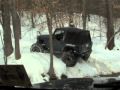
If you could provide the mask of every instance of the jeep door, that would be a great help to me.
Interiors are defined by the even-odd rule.
[[[65,43],[63,42],[64,30],[58,29],[57,31],[56,29],[53,35],[53,53],[57,55],[57,54],[61,55],[63,47],[65,46]]]

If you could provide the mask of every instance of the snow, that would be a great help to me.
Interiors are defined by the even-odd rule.
[[[67,68],[67,75],[69,78],[73,78],[86,77],[96,76],[97,75],[97,71],[96,68],[94,68],[88,61],[87,63],[84,61],[78,63],[73,67],[71,67]]]
[[[107,49],[105,49],[106,41],[105,33],[102,32],[103,37],[96,37],[100,34],[98,33],[100,32],[96,31],[93,36],[93,32],[92,30],[97,28],[98,29],[99,29],[97,24],[96,26],[96,23],[90,23],[92,22],[88,23],[88,28],[92,28],[90,32],[92,36],[93,45],[92,50],[92,52],[88,61],[87,62],[83,61],[80,59],[78,63],[73,67],[66,67],[66,66],[62,61],[61,59],[54,56],[54,67],[56,76],[60,79],[61,79],[61,75],[64,74],[68,76],[68,78],[72,78],[87,77],[96,77],[102,74],[108,74],[120,72],[120,43],[119,36],[116,36],[119,38],[115,38],[115,45],[116,45],[114,49],[110,51]],[[8,57],[8,64],[20,64],[24,65],[24,66],[32,84],[34,84],[49,81],[49,75],[47,74],[50,66],[50,54],[48,53],[36,53],[30,52],[30,48],[32,44],[36,42],[37,31],[39,31],[38,25],[35,29],[30,28],[27,26],[22,26],[22,38],[20,41],[21,54],[22,56],[20,60],[15,60],[14,53]],[[3,55],[2,44],[0,41],[0,64],[4,64]],[[45,28],[45,30],[40,33],[44,34],[48,34],[48,30]],[[2,34],[2,28],[0,25],[0,30]],[[14,44],[14,38],[12,41],[13,41]],[[44,78],[43,76],[44,74]]]
[[[45,82],[45,80],[47,81],[49,80],[49,76],[47,75],[50,65],[49,66],[50,61],[49,58],[49,54],[39,53],[24,53],[21,59],[19,60],[15,60],[13,56],[8,57],[9,61],[8,63],[13,65],[16,64],[23,64],[25,68],[28,75],[29,76],[32,83],[33,84],[43,82]],[[58,58],[54,57],[54,63],[55,73],[56,73],[58,78],[60,79],[61,74],[64,73],[65,73],[66,69],[65,71],[66,67],[65,64],[60,60]],[[42,74],[46,75],[44,76],[46,77],[42,77]],[[62,64],[62,68],[61,66]]]

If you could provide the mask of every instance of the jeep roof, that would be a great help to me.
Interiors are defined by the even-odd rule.
[[[63,32],[64,34],[64,42],[68,43],[69,44],[73,44],[77,45],[84,44],[90,42],[91,42],[90,32],[87,30],[80,29],[72,27],[67,27],[63,28],[57,28],[54,33],[59,30],[61,31],[65,31]]]

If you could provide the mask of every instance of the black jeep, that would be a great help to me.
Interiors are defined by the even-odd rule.
[[[71,67],[75,65],[78,60],[78,58],[82,58],[83,60],[87,61],[87,60],[89,57],[91,53],[92,49],[92,43],[90,33],[88,30],[84,30],[76,28],[71,27],[67,27],[65,28],[59,28],[55,29],[55,30],[52,37],[53,37],[53,52],[55,56],[62,58],[63,62],[66,63],[66,66]],[[37,36],[37,42],[32,45],[31,47],[31,51],[34,52],[39,52],[48,53],[50,52],[49,45],[49,35],[41,35]]]

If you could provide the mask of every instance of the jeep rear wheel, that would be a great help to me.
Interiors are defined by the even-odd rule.
[[[72,53],[68,51],[64,51],[62,55],[62,61],[65,63],[67,67],[73,67],[76,63],[77,61],[75,57]]]

